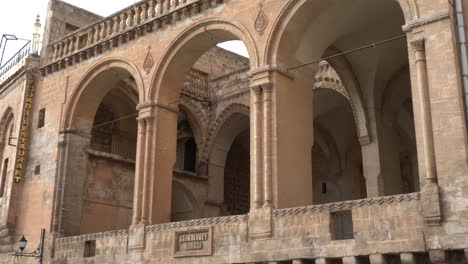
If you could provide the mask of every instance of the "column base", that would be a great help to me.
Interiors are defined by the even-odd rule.
[[[426,223],[430,226],[437,226],[441,224],[442,219],[441,214],[440,201],[440,197],[437,183],[431,182],[427,182],[422,189],[421,196],[423,215]]]
[[[252,209],[249,213],[249,237],[252,239],[264,239],[271,238],[273,234],[272,219],[273,215],[272,214],[272,208],[260,208],[256,209]]]
[[[146,230],[146,225],[142,223],[139,224],[133,225],[132,225],[129,230],[128,239],[128,251],[130,252],[134,251],[135,252],[140,252],[144,251],[145,247],[146,237],[146,233],[145,228]]]

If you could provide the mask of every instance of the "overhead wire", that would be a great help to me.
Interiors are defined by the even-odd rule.
[[[104,125],[112,124],[119,121],[129,118],[134,117],[140,115],[137,113],[134,114],[126,116],[113,120],[106,122],[93,126],[86,128],[84,128],[76,131],[79,133],[89,130],[99,127],[106,126]]]
[[[399,35],[401,36],[394,37],[381,41],[380,41],[353,49],[343,52],[326,57],[320,58],[320,59],[309,62],[299,65],[288,68],[287,67],[287,71],[293,70],[310,65],[318,63],[322,61],[330,59],[341,56],[360,51],[371,48],[374,48],[380,45],[381,45],[401,39],[406,38],[406,35]]]

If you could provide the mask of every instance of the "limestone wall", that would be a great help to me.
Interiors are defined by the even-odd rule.
[[[272,211],[274,236],[270,238],[256,240],[249,237],[249,230],[247,225],[248,215],[232,216],[171,223],[146,227],[146,247],[143,253],[144,260],[153,263],[217,263],[248,263],[266,261],[279,261],[296,259],[339,258],[350,256],[365,256],[378,252],[384,254],[396,254],[400,252],[425,252],[423,228],[424,224],[420,212],[419,192],[410,194],[359,200],[305,207],[276,210]],[[131,260],[134,255],[126,254],[127,231],[115,231],[106,233],[58,239],[54,263],[102,263],[124,263]],[[212,256],[174,258],[174,232],[180,230],[192,230],[201,227],[212,227]],[[332,240],[331,229],[331,214],[344,210],[351,210],[354,233],[354,239],[344,240]],[[85,241],[96,240],[96,256],[84,259],[83,255]]]

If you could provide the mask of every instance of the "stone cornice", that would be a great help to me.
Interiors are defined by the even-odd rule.
[[[413,29],[421,27],[430,24],[445,20],[450,18],[450,14],[448,10],[444,12],[438,13],[431,16],[426,17],[411,21],[405,25],[402,26],[402,30],[406,32],[413,30]]]
[[[220,1],[200,0],[195,0],[191,2],[159,15],[152,18],[148,18],[148,21],[133,26],[127,29],[121,31],[89,45],[86,45],[78,50],[73,52],[69,52],[70,48],[67,46],[74,42],[79,38],[93,27],[99,27],[100,22],[102,25],[115,18],[111,16],[91,25],[82,30],[77,31],[54,43],[47,46],[49,47],[56,46],[65,43],[65,49],[68,54],[51,62],[40,68],[41,76],[45,76],[61,70],[73,65],[97,56],[107,51],[137,39],[160,28],[170,25],[184,19],[198,14],[209,8],[214,8],[221,3]],[[121,11],[120,13],[113,16],[120,15]]]

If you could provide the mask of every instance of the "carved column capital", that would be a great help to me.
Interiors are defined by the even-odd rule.
[[[273,83],[270,82],[266,83],[265,83],[258,85],[262,87],[263,92],[271,92],[273,88]]]
[[[254,85],[256,86],[251,86],[250,88],[252,92],[256,95],[260,95],[262,93],[263,89],[261,85]]]
[[[410,42],[410,43],[414,50],[417,51],[424,51],[425,49],[425,40],[423,39],[418,39],[416,40]]]

